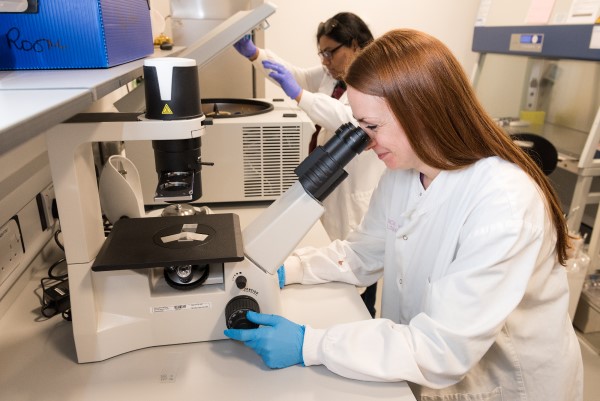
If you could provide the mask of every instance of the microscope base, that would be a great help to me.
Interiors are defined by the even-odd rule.
[[[226,328],[226,307],[230,300],[239,296],[249,296],[257,302],[262,313],[281,314],[282,310],[277,275],[268,275],[245,259],[240,262],[210,265],[211,274],[204,285],[187,291],[172,289],[165,281],[162,268],[92,272],[91,267],[92,263],[68,265],[69,273],[74,336],[78,363],[101,361],[134,350],[155,346],[225,339],[223,332]],[[239,289],[240,276],[244,277],[244,286]]]

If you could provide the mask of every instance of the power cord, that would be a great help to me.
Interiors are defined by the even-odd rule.
[[[56,274],[55,270],[66,262],[64,256],[52,264],[48,269],[47,277],[42,278],[40,281],[42,289],[42,300],[41,313],[44,317],[49,318],[53,317],[59,314],[67,321],[71,321],[71,313],[68,278],[68,273],[60,274]],[[54,235],[55,242],[60,249],[64,251],[64,247],[59,238],[61,231],[59,228]]]
[[[41,314],[46,318],[50,318],[55,316],[61,314],[63,318],[68,321],[72,321],[68,275],[66,268],[64,274],[56,274],[55,269],[66,263],[66,258],[63,257],[56,261],[48,268],[47,277],[42,278],[40,282],[42,290],[42,299]],[[105,236],[109,234],[112,229],[112,225],[107,218],[103,214],[103,224]],[[54,240],[58,247],[64,252],[64,247],[59,238],[61,231],[59,228],[54,235]]]

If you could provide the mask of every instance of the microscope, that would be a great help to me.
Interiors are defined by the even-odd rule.
[[[172,57],[145,60],[146,110],[145,115],[80,115],[47,131],[48,149],[67,261],[74,337],[78,363],[99,361],[130,351],[153,346],[224,339],[224,328],[251,328],[256,326],[244,317],[249,310],[272,314],[283,314],[276,270],[324,212],[321,202],[347,175],[343,167],[369,144],[369,138],[362,129],[346,124],[339,128],[331,140],[311,153],[296,169],[298,180],[257,218],[241,231],[238,216],[234,213],[122,218],[115,222],[108,236],[104,234],[100,201],[91,144],[95,142],[129,140],[153,140],[156,169],[159,179],[156,196],[168,202],[192,201],[201,197],[201,144],[207,118],[201,112],[195,60]]]

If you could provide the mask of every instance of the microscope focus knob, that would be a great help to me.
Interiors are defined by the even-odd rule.
[[[246,287],[247,282],[247,278],[244,276],[239,276],[235,278],[235,283],[238,289],[242,289]]]
[[[246,313],[249,311],[260,312],[260,308],[258,302],[252,297],[244,295],[240,295],[231,299],[226,306],[225,311],[226,324],[227,328],[240,329],[251,329],[258,328],[258,325],[249,321],[246,317]]]

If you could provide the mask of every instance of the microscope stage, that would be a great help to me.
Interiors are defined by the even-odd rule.
[[[244,259],[243,245],[238,215],[230,214],[201,214],[189,216],[150,217],[142,218],[124,218],[117,221],[99,252],[92,267],[92,271],[104,271],[172,266],[177,265],[198,265],[212,263],[220,263],[240,261]]]

